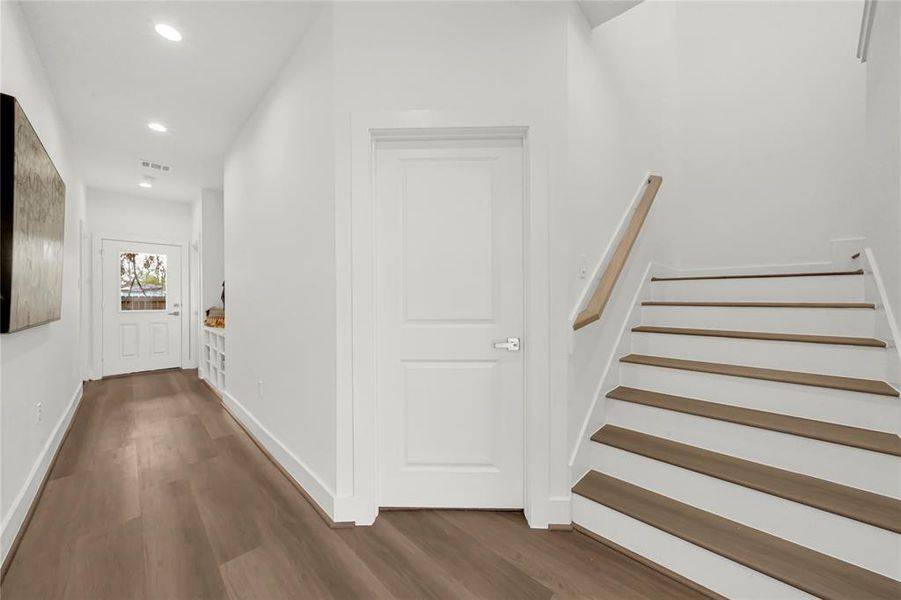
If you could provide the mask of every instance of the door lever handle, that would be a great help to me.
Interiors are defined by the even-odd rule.
[[[504,349],[511,352],[515,352],[520,350],[520,338],[516,337],[508,337],[505,342],[495,342],[492,346],[496,349]]]
[[[177,311],[169,312],[168,315],[174,316],[178,316],[180,315],[180,311],[176,310]]]

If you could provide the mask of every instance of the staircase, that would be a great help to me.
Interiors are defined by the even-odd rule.
[[[901,439],[897,434],[901,417],[900,393],[889,384],[889,350],[885,341],[876,338],[876,306],[866,303],[864,271],[652,278],[650,300],[641,304],[641,325],[631,329],[630,352],[619,360],[619,385],[606,394],[605,425],[590,435],[589,470],[573,487],[573,522],[583,532],[622,548],[702,587],[713,597],[770,598],[820,597],[830,599],[901,598]]]

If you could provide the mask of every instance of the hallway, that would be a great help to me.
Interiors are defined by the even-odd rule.
[[[217,398],[189,371],[169,371],[88,382],[82,404],[1,588],[4,600],[66,598],[350,598],[373,597],[517,598],[584,597],[629,598],[694,598],[700,595],[579,533],[527,529],[521,514],[468,511],[404,511],[383,513],[374,526],[332,530],[221,407]]]

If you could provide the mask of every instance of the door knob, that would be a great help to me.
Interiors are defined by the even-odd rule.
[[[508,337],[505,342],[495,342],[492,346],[496,349],[505,349],[511,352],[515,352],[520,350],[520,338],[516,337]]]
[[[167,313],[172,316],[178,316],[180,315],[180,311],[177,310],[175,311]]]

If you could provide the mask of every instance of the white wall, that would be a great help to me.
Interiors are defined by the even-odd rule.
[[[607,239],[605,228],[594,238],[592,231],[626,204],[645,170],[663,170],[665,199],[654,210],[668,224],[667,259],[675,266],[696,268],[755,264],[774,264],[829,260],[828,240],[859,233],[860,213],[854,204],[860,195],[861,153],[864,147],[865,71],[853,58],[861,9],[858,2],[670,2],[649,0],[591,31],[588,37],[570,35],[570,141],[572,198],[570,262],[585,253],[592,265]],[[591,66],[586,41],[595,57]],[[574,300],[581,285],[573,287]]]
[[[576,11],[570,15],[567,34],[567,198],[564,206],[568,244],[566,290],[571,309],[588,282],[578,277],[578,267],[584,255],[589,276],[614,233],[636,190],[649,170],[667,176],[667,149],[673,135],[672,101],[662,91],[673,89],[675,66],[673,21],[676,3],[664,3],[650,9],[641,5],[592,31]]]
[[[0,453],[0,511],[2,515],[2,546],[0,552],[4,560],[17,533],[71,415],[81,382],[79,355],[81,331],[80,269],[79,252],[81,245],[79,225],[84,219],[84,187],[67,143],[67,139],[50,86],[17,2],[3,2],[0,7],[0,88],[5,93],[16,96],[66,184],[66,206],[62,309],[61,320],[20,332],[0,336]],[[42,422],[37,422],[37,403],[42,405]]]
[[[226,158],[224,186],[224,241],[227,311],[228,397],[243,408],[241,417],[273,452],[327,511],[331,512],[335,481],[336,416],[335,251],[332,91],[332,8],[326,5],[232,145]]]
[[[543,132],[551,160],[532,175],[559,187],[563,169],[564,61],[565,5],[549,3],[339,3],[326,7],[231,148],[225,166],[225,275],[228,285],[229,394],[257,422],[258,433],[289,461],[287,468],[314,487],[308,490],[331,515],[337,499],[353,502],[354,488],[350,238],[351,120],[362,114],[404,110],[456,111],[472,115],[503,114],[511,108]],[[565,452],[564,396],[557,395],[557,445],[561,458]],[[557,460],[561,494],[569,493],[565,464]]]
[[[599,378],[616,332],[601,323],[579,341],[570,360],[567,316],[588,281],[577,277],[581,256],[592,270],[647,171],[663,174],[665,182],[639,251],[624,276],[630,287],[638,284],[637,264],[657,260],[683,268],[829,260],[828,239],[856,234],[861,219],[853,204],[862,171],[857,157],[864,148],[864,74],[852,57],[859,17],[857,3],[711,2],[646,2],[590,32],[576,6],[563,3],[337,3],[324,11],[233,145],[227,160],[225,187],[225,274],[229,287],[229,392],[320,488],[326,504],[354,494],[350,239],[351,132],[354,118],[392,111],[455,112],[478,115],[513,108],[545,129],[550,159],[542,168],[551,199],[549,240],[551,337],[549,443],[547,488],[552,498],[568,495],[567,452]],[[278,268],[284,256],[296,261],[289,278]],[[623,316],[628,308],[619,297],[611,310]]]
[[[214,306],[221,306],[222,283],[224,279],[224,204],[222,191],[204,188],[200,190],[191,207],[191,243],[190,248],[191,298],[193,305],[188,326],[191,336],[189,352],[192,366],[198,365],[198,355],[201,344],[201,328],[206,316],[206,310]]]
[[[859,2],[674,2],[649,0],[589,32],[573,23],[568,34],[569,141],[568,254],[571,301],[574,306],[588,280],[577,280],[576,262],[585,254],[590,269],[595,265],[644,174],[650,170],[665,178],[649,220],[603,320],[575,334],[568,379],[569,436],[574,443],[619,330],[644,268],[650,260],[683,269],[829,262],[829,240],[862,234],[862,156],[865,145],[866,70],[854,59],[861,9]]]
[[[141,240],[175,241],[186,243],[192,239],[192,204],[184,202],[144,198],[138,194],[130,195],[89,187],[87,191],[87,225],[91,233],[103,235],[108,234],[125,236]]]
[[[191,290],[196,274],[191,272],[187,262],[191,260],[191,243],[194,239],[193,222],[193,207],[191,203],[142,197],[138,194],[130,195],[89,187],[87,191],[86,214],[86,228],[91,237],[89,244],[93,247],[98,241],[98,236],[110,235],[139,241],[184,244],[187,251],[183,250],[182,263],[182,296],[183,314],[190,315]],[[90,351],[93,378],[100,378],[102,374],[100,362],[102,352],[99,307],[94,301],[99,280],[93,273],[95,265],[93,259],[86,268],[90,279],[85,297],[89,311],[90,335],[93,341]],[[190,324],[185,323],[182,329],[182,366],[187,367],[196,365],[195,348],[192,344]],[[95,256],[99,249],[95,247],[91,251]]]
[[[892,309],[897,319],[901,310],[901,180],[901,91],[898,84],[901,79],[901,4],[894,2],[877,2],[867,61],[865,65],[866,77],[866,151],[864,155],[864,170],[865,184],[857,205],[862,215],[862,228],[860,232],[874,252]]]
[[[547,192],[555,208],[561,199],[565,144],[565,38],[567,3],[516,2],[407,2],[349,3],[335,4],[336,206],[338,213],[339,336],[338,371],[338,492],[341,497],[354,494],[352,378],[350,325],[351,291],[349,262],[351,153],[350,148],[352,118],[379,112],[415,111],[464,114],[473,119],[500,114],[517,114],[523,124],[542,130],[549,160],[528,177],[548,180]],[[539,465],[540,474],[529,477],[529,486],[544,497],[565,498],[569,490],[565,461],[565,395],[550,393],[555,408],[541,418],[541,438],[548,441],[550,451],[530,455],[531,465]],[[552,502],[534,502],[531,522],[569,519],[550,515]],[[557,355],[563,354],[564,338],[558,336],[548,340],[532,337],[527,343],[557,345]],[[551,253],[561,252],[562,234],[552,222]]]
[[[189,352],[192,366],[199,365],[199,354],[202,340],[201,331],[202,324],[205,317],[205,307],[203,301],[202,274],[202,240],[203,218],[202,212],[203,204],[202,193],[197,195],[191,205],[191,216],[190,259],[189,268],[192,275],[190,285],[190,292],[192,303],[189,319],[188,328],[190,333]]]
[[[202,311],[212,306],[221,306],[222,283],[224,279],[224,205],[222,192],[210,189],[202,189],[200,197],[202,238],[202,291],[200,307]]]
[[[676,4],[674,29],[676,37],[677,85],[675,92],[676,141],[669,151],[673,162],[668,194],[659,215],[671,228],[670,244],[677,266],[701,267],[740,264],[779,264],[829,259],[829,239],[848,237],[859,232],[861,213],[855,202],[861,195],[861,164],[865,127],[865,71],[854,57],[860,18],[860,2],[689,2]]]
[[[564,364],[560,369],[566,376],[564,391],[567,400],[567,452],[571,451],[610,356],[646,263],[654,257],[652,229],[660,222],[660,206],[671,196],[670,173],[667,150],[674,135],[672,98],[663,92],[674,89],[675,68],[673,19],[677,4],[668,2],[646,7],[647,1],[592,31],[578,13],[571,13],[567,33],[567,194],[564,208],[566,251],[563,263],[557,267],[562,276],[554,289],[565,296],[560,301],[565,310],[566,338],[573,337],[572,354],[553,357]],[[639,245],[634,249],[602,320],[573,334],[569,318],[582,293],[593,286],[592,276],[607,247],[614,242],[616,231],[648,172],[664,176],[664,186],[644,227]],[[579,265],[587,265],[587,278],[579,277]]]

